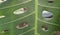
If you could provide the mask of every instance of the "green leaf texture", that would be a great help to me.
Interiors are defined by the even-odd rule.
[[[60,12],[60,7],[59,3],[60,5],[60,0],[54,0],[53,3],[49,3],[48,0],[38,0],[38,8],[39,6],[38,10],[39,14],[37,15],[39,15],[38,18],[38,34],[41,35],[58,35],[54,33],[56,32],[54,31],[60,31],[60,18],[59,20]],[[42,12],[45,11],[43,10],[48,11],[53,14],[53,16],[51,20],[45,20],[42,16]],[[44,30],[43,29],[42,25],[43,26],[47,26],[48,29]],[[59,33],[59,35],[60,35],[60,34]]]
[[[5,2],[0,4],[0,17],[2,15],[6,16],[4,18],[0,18],[0,35],[34,35],[35,34],[34,30],[35,32],[34,28],[35,26],[34,22],[35,24],[35,13],[34,15],[35,11],[35,0],[8,0]],[[20,30],[21,29],[16,29],[16,26],[21,23],[23,22],[26,22],[30,25],[28,27]],[[13,14],[14,11],[19,9],[20,8],[27,8],[27,12],[26,12],[22,14],[17,15]],[[7,29],[9,31],[6,32],[2,32]]]
[[[0,35],[57,35],[55,34],[57,30],[60,34],[60,0],[53,0],[53,3],[52,0],[49,4],[49,0],[8,0],[5,2],[0,4],[0,17],[2,15],[6,16],[4,18],[0,18]],[[27,8],[27,11],[25,13],[19,14],[17,15],[13,14],[13,12],[21,8]],[[17,25],[23,23],[21,22],[26,22],[29,26],[25,28],[21,29],[17,29],[16,27]],[[46,13],[46,11],[50,14],[43,15],[44,10]],[[52,13],[52,17],[48,17],[47,19],[46,15],[49,16],[51,16]],[[9,30],[6,32],[2,32],[5,30]],[[51,4],[51,2],[52,2],[52,3]]]

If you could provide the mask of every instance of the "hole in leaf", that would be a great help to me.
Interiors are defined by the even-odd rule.
[[[5,29],[7,30],[3,30],[2,33],[8,32],[10,30]]]
[[[27,8],[21,8],[13,12],[15,15],[23,14],[23,13],[27,12]]]
[[[50,12],[48,11],[43,10],[45,11],[42,11],[42,15],[43,19],[47,20],[51,20],[53,16],[54,15]]]
[[[55,30],[54,35],[60,35],[60,31],[56,31]]]
[[[2,3],[8,0],[0,0],[0,3]]]
[[[48,3],[53,3],[55,1],[53,0],[48,0]]]
[[[43,31],[48,31],[48,26],[47,25],[43,25],[42,28]]]
[[[6,16],[2,15],[1,14],[0,18],[4,18]]]
[[[25,28],[29,26],[28,23],[24,22],[21,23],[16,26],[17,29],[21,29]]]

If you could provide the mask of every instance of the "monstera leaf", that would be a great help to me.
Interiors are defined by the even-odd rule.
[[[34,12],[35,12],[35,0],[6,0],[5,2],[4,0],[0,0],[1,1],[4,1],[0,3],[0,35],[34,35],[34,27],[35,27],[34,21],[35,22],[35,15]],[[29,34],[28,33],[29,33]],[[31,34],[30,33],[31,33]]]
[[[60,12],[59,13],[60,9],[58,4],[59,4],[59,0],[40,0],[38,1],[38,6],[39,8],[38,8],[39,17],[38,17],[38,33],[39,33],[39,35],[60,35],[60,19],[59,20]],[[58,3],[57,3],[58,2]]]
[[[60,35],[60,13],[59,10],[60,12],[59,4],[59,0],[0,0],[0,35]]]

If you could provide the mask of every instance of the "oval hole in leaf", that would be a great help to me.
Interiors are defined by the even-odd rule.
[[[2,15],[1,14],[0,18],[4,18],[6,16]]]
[[[3,30],[2,33],[8,32],[10,30],[5,29],[7,30]]]
[[[13,14],[17,15],[25,13],[27,10],[27,8],[21,8],[13,12]]]
[[[56,31],[55,30],[54,35],[60,35],[60,31]]]
[[[47,32],[48,30],[48,26],[47,25],[43,25],[42,28],[43,31]]]
[[[53,3],[55,1],[53,0],[48,0],[48,3]]]
[[[51,20],[53,16],[53,14],[51,12],[47,11],[44,10],[42,13],[42,15],[43,19],[47,20]]]
[[[21,29],[25,28],[29,26],[28,23],[24,22],[21,23],[16,26],[17,29]]]
[[[0,0],[0,3],[2,3],[8,0]]]

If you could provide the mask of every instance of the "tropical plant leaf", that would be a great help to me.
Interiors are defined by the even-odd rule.
[[[35,11],[35,0],[7,0],[6,2],[0,4],[0,16],[5,16],[5,17],[2,17],[0,18],[0,35],[29,35],[25,33],[29,33],[30,31],[34,30],[35,14],[34,14],[34,11]],[[29,24],[29,26],[23,29],[18,29],[16,27],[18,24],[21,24],[22,22],[25,22]],[[26,8],[26,12],[23,11],[21,11],[24,12],[24,13],[21,14],[13,14],[14,11],[17,11],[18,9],[21,9],[21,8]],[[31,32],[32,35],[34,34],[34,31],[33,31],[33,33]],[[23,9],[22,9],[23,10]]]
[[[59,0],[8,0],[2,3],[0,3],[0,35],[55,35],[59,34],[60,35],[60,14],[59,10],[60,12],[59,3],[60,5]],[[17,13],[17,14],[16,15],[16,13]]]
[[[60,16],[59,12],[60,13],[59,11],[60,11],[60,9],[58,4],[59,4],[59,1],[58,0],[54,0],[53,3],[49,3],[49,0],[39,0],[38,6],[39,8],[38,8],[38,11],[39,11],[39,17],[38,17],[38,32],[40,35],[58,35],[56,31],[59,31],[60,32],[60,19],[59,19],[59,16]],[[42,15],[44,15],[42,14],[43,13],[43,11],[47,11],[47,12],[50,12],[49,14],[48,13],[45,13],[45,16],[43,17]],[[50,16],[50,13],[52,13],[53,15],[52,17],[46,17],[46,14],[47,16]],[[50,0],[51,1],[51,0]],[[58,2],[58,3],[57,3]],[[50,18],[51,18],[51,19]],[[50,20],[49,19],[50,19]],[[56,32],[56,33],[55,32]],[[60,34],[59,35],[60,35]]]

